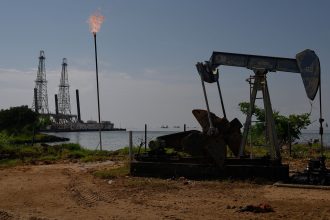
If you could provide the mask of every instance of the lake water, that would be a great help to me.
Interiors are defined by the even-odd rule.
[[[99,149],[99,132],[56,132],[48,134],[69,138],[71,143],[78,143],[82,146],[89,149]],[[104,150],[115,150],[129,145],[129,131],[102,131],[102,145]],[[164,131],[147,131],[147,143],[154,138],[163,135],[174,133],[179,131],[162,130]],[[306,142],[312,139],[319,139],[319,134],[316,132],[310,132],[308,133],[303,133],[301,137],[297,142]],[[133,131],[133,145],[139,145],[144,139],[144,131]],[[323,137],[325,146],[330,147],[330,133],[324,133]]]
[[[82,146],[89,149],[99,149],[99,132],[55,132],[53,133],[46,133],[53,135],[61,137],[69,138],[71,143],[78,143]],[[102,146],[103,150],[114,150],[122,148],[129,145],[129,131],[102,131]],[[147,143],[154,138],[159,136],[174,133],[178,131],[147,131]],[[140,145],[144,140],[145,135],[144,131],[133,131],[133,145]]]

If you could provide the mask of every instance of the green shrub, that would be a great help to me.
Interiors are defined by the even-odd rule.
[[[66,158],[71,159],[77,159],[84,158],[86,155],[86,153],[82,151],[73,150],[75,151],[71,151],[66,154]]]
[[[19,155],[18,150],[19,152],[19,148],[7,145],[0,145],[0,159],[10,159],[17,158]]]
[[[66,149],[71,151],[75,151],[82,150],[82,148],[79,144],[73,143],[66,143],[61,145],[62,147],[62,149]]]
[[[0,167],[10,167],[15,166],[21,164],[22,164],[21,160],[15,159],[0,159]]]
[[[97,155],[93,154],[95,155],[87,155],[83,158],[81,158],[81,161],[84,162],[91,162],[100,161],[104,161],[109,159],[109,156]]]
[[[56,161],[60,158],[59,157],[52,155],[48,155],[46,156],[45,156],[38,158],[38,160],[43,162],[47,164],[51,164],[56,162],[54,161]]]
[[[39,147],[33,146],[24,146],[19,149],[19,154],[21,158],[36,158],[40,156],[41,156],[42,153]]]
[[[124,156],[129,155],[129,148],[130,147],[126,146],[122,148],[117,150],[113,151],[112,155],[119,155]],[[139,149],[139,147],[137,146],[133,146],[132,151],[133,151],[133,155],[134,154],[138,153]],[[141,147],[140,152],[141,153],[145,152],[144,147]],[[147,147],[147,151],[149,150]]]

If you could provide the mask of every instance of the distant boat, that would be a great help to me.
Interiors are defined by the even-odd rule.
[[[168,125],[162,125],[161,128],[168,128]]]
[[[173,128],[180,128],[180,126],[173,126]]]

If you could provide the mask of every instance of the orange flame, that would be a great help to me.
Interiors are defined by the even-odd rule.
[[[95,12],[89,17],[88,22],[90,27],[90,31],[95,34],[96,33],[99,31],[104,20],[104,15],[103,17],[99,11],[98,11],[96,12]]]

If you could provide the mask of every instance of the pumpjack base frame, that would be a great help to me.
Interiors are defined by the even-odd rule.
[[[166,178],[179,177],[183,176],[190,179],[213,179],[222,178],[245,179],[261,178],[273,181],[285,181],[289,179],[289,166],[280,163],[280,161],[261,158],[253,159],[245,159],[229,158],[225,159],[224,166],[220,168],[208,163],[200,163],[201,160],[193,161],[193,159],[173,160],[166,160],[154,161],[150,160],[137,161],[137,160],[132,161],[130,165],[130,171],[132,176],[149,177],[155,177]]]

